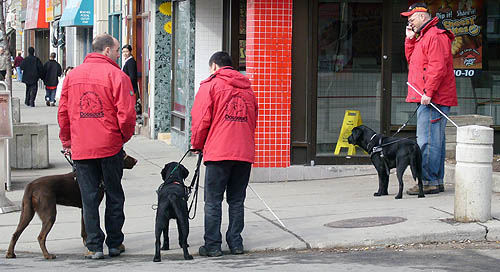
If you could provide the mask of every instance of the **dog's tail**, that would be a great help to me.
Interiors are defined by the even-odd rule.
[[[412,174],[414,180],[417,180],[417,178],[421,178],[422,174],[422,156],[421,151],[418,145],[416,143],[414,146],[414,152],[411,152],[415,155],[411,156],[410,157],[410,166]]]

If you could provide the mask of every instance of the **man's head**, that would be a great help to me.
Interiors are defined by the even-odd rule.
[[[22,52],[18,52],[18,56],[21,56],[22,54]]]
[[[228,53],[221,51],[214,53],[209,60],[210,73],[212,74],[220,68],[226,66],[232,66],[232,60]]]
[[[3,46],[0,46],[0,54],[3,54],[5,49],[4,48]]]
[[[119,43],[117,39],[108,34],[100,34],[95,37],[92,43],[92,48],[95,53],[98,53],[108,57],[116,62],[120,56],[119,52],[120,48]]]
[[[29,47],[28,50],[28,54],[30,55],[34,55],[34,53],[35,51],[33,47]]]
[[[56,58],[56,53],[54,52],[53,51],[50,55],[50,59],[53,60]]]
[[[417,33],[421,30],[420,29],[425,23],[431,19],[431,16],[428,11],[427,5],[424,3],[415,3],[410,6],[406,12],[403,12],[399,14],[403,17],[407,17],[408,21],[408,25],[412,28],[413,32]]]

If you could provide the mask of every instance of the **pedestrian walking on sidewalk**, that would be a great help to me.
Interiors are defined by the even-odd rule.
[[[206,168],[204,194],[205,205],[204,210],[204,245],[200,247],[199,252],[201,256],[213,257],[222,255],[221,247],[222,237],[220,230],[222,213],[221,207],[225,191],[228,205],[229,225],[226,234],[226,241],[232,254],[243,254],[243,240],[241,234],[244,227],[244,204],[251,168],[255,154],[255,144],[254,135],[258,110],[257,101],[248,78],[233,68],[231,58],[226,52],[215,52],[209,60],[211,76],[202,82],[195,98],[191,113],[192,119],[192,135],[191,142],[192,148],[202,150]]]
[[[39,58],[34,55],[35,52],[33,47],[29,47],[28,52],[29,55],[22,61],[20,67],[23,72],[23,76],[22,81],[26,85],[26,89],[25,104],[31,107],[35,107],[35,99],[37,94],[38,88],[37,84],[39,79],[43,78],[43,65]]]
[[[123,173],[124,154],[123,145],[132,137],[135,127],[134,93],[128,77],[121,70],[116,62],[120,55],[120,46],[118,40],[107,34],[102,34],[95,37],[92,43],[93,52],[86,56],[83,63],[72,70],[65,78],[58,110],[58,121],[60,128],[59,136],[66,153],[71,154],[76,167],[76,174],[81,193],[83,208],[83,217],[87,234],[86,245],[88,250],[84,257],[92,259],[103,259],[103,242],[107,245],[110,257],[119,256],[125,249],[123,244],[124,236],[122,229],[125,218],[123,209],[125,197],[121,182]],[[106,199],[105,218],[106,237],[100,226],[99,205],[99,188],[102,181],[104,186]]]
[[[49,60],[44,65],[44,76],[43,80],[46,87],[46,93],[45,100],[47,106],[55,106],[56,98],[55,100],[57,87],[59,82],[59,78],[62,74],[62,69],[60,64],[55,60],[57,54],[53,52],[50,55]]]
[[[7,69],[8,67],[9,69],[10,61],[5,51],[5,48],[2,46],[0,46],[0,81],[4,81],[6,77]]]
[[[74,67],[70,66],[69,66],[64,70],[63,77],[59,80],[56,91],[56,95],[55,99],[58,100],[60,100],[62,89],[64,82],[65,79],[67,75]]]
[[[18,82],[22,82],[22,71],[20,66],[22,62],[25,59],[22,56],[22,52],[18,52],[18,54],[14,60],[14,67],[16,70],[17,76],[17,80]]]
[[[127,75],[130,79],[132,85],[136,96],[136,114],[139,115],[142,113],[139,90],[138,86],[137,77],[137,64],[133,56],[132,55],[132,46],[128,44],[127,44],[122,47],[122,52],[124,60],[123,64],[122,69]]]
[[[451,106],[458,106],[457,100],[456,85],[453,66],[453,57],[451,49],[451,44],[454,39],[454,35],[444,27],[437,17],[432,18],[425,3],[415,3],[409,7],[408,11],[402,12],[401,16],[409,18],[406,28],[405,53],[409,66],[408,81],[423,93],[422,97],[409,87],[406,102],[421,104],[417,111],[417,141],[422,153],[422,176],[425,194],[435,194],[444,191],[444,165],[446,153],[445,148],[445,130],[447,119],[430,105],[431,101],[445,114],[449,114]],[[418,185],[406,191],[411,195],[418,195]]]

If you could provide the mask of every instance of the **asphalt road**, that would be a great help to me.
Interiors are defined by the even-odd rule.
[[[195,255],[195,259],[190,261],[183,260],[182,255],[163,253],[162,263],[152,263],[152,254],[147,256],[131,256],[124,255],[114,258],[107,258],[103,260],[85,260],[82,256],[70,255],[58,255],[58,259],[48,261],[42,258],[41,254],[18,253],[18,259],[0,259],[0,265],[1,271],[106,271],[196,271],[326,271],[420,271],[500,271],[500,242],[492,242],[471,243],[467,241],[460,243],[432,244],[424,245],[420,244],[401,246],[397,245],[381,248],[372,247],[368,248],[292,251],[249,253],[238,256],[229,255],[217,258],[206,258]],[[0,252],[3,256],[6,252]]]

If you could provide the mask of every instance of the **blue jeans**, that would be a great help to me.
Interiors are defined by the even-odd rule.
[[[20,67],[16,67],[17,76],[17,80],[18,82],[22,82],[22,71]]]
[[[123,209],[124,205],[125,197],[121,182],[123,171],[123,165],[124,153],[123,150],[113,156],[99,159],[75,160],[77,180],[80,188],[83,206],[83,216],[87,235],[86,246],[91,251],[103,251],[103,245],[105,236],[100,227],[99,204],[99,188],[102,181],[105,191],[106,204],[105,213],[106,245],[110,248],[116,248],[124,241],[124,236],[122,229],[124,223],[125,217]]]
[[[230,249],[243,246],[243,240],[241,236],[244,226],[244,203],[246,196],[246,189],[248,185],[251,169],[251,163],[238,161],[221,161],[217,162],[205,162],[206,168],[204,193],[205,203],[204,232],[205,247],[209,250],[221,250],[222,236],[220,231],[222,214],[221,207],[225,190],[226,192],[226,199],[229,207],[228,211],[229,215],[229,225],[226,234],[226,241]]]
[[[56,94],[56,90],[58,89],[50,89],[46,88],[46,90],[45,101],[54,102],[54,103],[56,102],[55,98]]]
[[[420,105],[417,112],[417,142],[422,152],[422,179],[424,185],[442,185],[444,176],[444,165],[446,153],[445,130],[447,119],[443,116],[435,109],[430,105]],[[446,106],[436,105],[441,111],[447,115],[449,115],[450,107]]]

